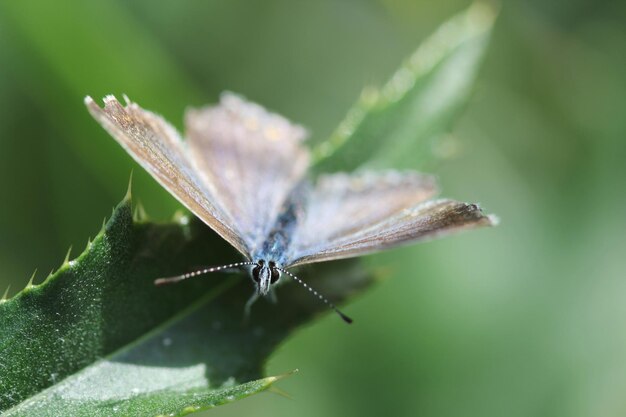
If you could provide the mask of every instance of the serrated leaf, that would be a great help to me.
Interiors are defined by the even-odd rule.
[[[466,102],[487,45],[494,19],[494,11],[484,4],[478,2],[441,26],[432,36],[427,39],[381,89],[366,88],[358,101],[328,140],[320,144],[314,151],[317,172],[348,170],[360,168],[404,168],[423,169],[425,163],[445,153],[445,143],[439,143],[442,136],[449,129],[459,110]]]
[[[295,328],[328,308],[301,287],[288,283],[277,289],[279,301],[276,305],[262,300],[254,305],[249,322],[244,323],[243,308],[253,289],[247,279],[233,275],[217,274],[167,287],[154,287],[153,282],[156,277],[188,271],[207,264],[222,264],[238,259],[234,250],[195,218],[160,224],[133,221],[130,199],[124,199],[104,228],[77,259],[67,262],[41,285],[28,287],[14,297],[0,303],[0,408],[7,416],[38,415],[108,416],[113,415],[182,415],[238,399],[267,388],[276,378],[261,379],[265,360],[278,344]],[[357,261],[347,261],[303,270],[301,276],[336,301],[371,283],[371,276],[364,273]]]

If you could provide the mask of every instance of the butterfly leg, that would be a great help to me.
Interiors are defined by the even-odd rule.
[[[244,310],[244,324],[248,324],[251,313],[251,308],[254,303],[255,303],[259,296],[257,292],[255,291],[251,297],[249,299],[245,305]]]
[[[267,297],[272,304],[276,304],[278,300],[277,301],[277,297],[275,289],[272,287],[268,293]]]

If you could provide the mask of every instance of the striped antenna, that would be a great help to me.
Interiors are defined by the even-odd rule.
[[[343,313],[331,302],[325,297],[299,278],[290,272],[282,268],[274,267],[279,271],[288,275],[297,282],[312,293],[315,296],[322,301],[329,307],[335,311],[346,323],[350,324],[354,321],[352,319]]]
[[[188,273],[176,276],[156,279],[153,283],[158,286],[177,283],[184,280],[201,275],[213,272],[218,272],[224,270],[244,266],[257,265],[253,262],[240,262],[231,264],[213,267],[210,267]]]

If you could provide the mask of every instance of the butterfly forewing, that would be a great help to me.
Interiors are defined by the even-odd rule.
[[[142,109],[134,103],[127,102],[125,107],[112,96],[106,96],[104,108],[99,107],[89,96],[84,101],[93,117],[116,139],[138,163],[148,171],[154,178],[183,204],[244,255],[249,257],[249,247],[241,237],[241,233],[233,226],[234,222],[228,213],[221,209],[218,199],[199,175],[197,169],[193,164],[184,145],[175,129],[160,117],[148,111]]]
[[[406,244],[436,237],[465,229],[483,226],[493,225],[497,219],[489,216],[485,216],[477,205],[448,200],[435,200],[425,202],[412,207],[407,207],[398,211],[394,214],[375,223],[342,235],[336,235],[334,239],[328,241],[324,240],[315,241],[311,239],[306,246],[301,245],[299,241],[294,241],[290,252],[289,261],[290,266],[359,256]],[[385,204],[384,200],[373,204]]]
[[[231,93],[224,93],[218,106],[189,111],[186,116],[186,135],[191,157],[206,183],[210,185],[212,194],[219,196],[220,204],[233,220],[235,228],[240,232],[253,253],[257,252],[267,238],[291,192],[305,175],[309,166],[309,153],[303,143],[306,133],[304,129],[291,123],[281,116],[269,112],[260,106],[246,101]]]

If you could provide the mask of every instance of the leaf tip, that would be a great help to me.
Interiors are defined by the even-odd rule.
[[[284,391],[274,386],[274,383],[290,376],[300,371],[298,369],[293,369],[293,370],[277,375],[266,377],[262,379],[255,381],[261,383],[259,391],[266,390],[270,391],[290,399],[292,398]]]
[[[288,377],[299,372],[298,368],[292,370],[279,375],[271,376],[266,378],[266,380],[270,383],[268,384],[273,384],[273,383]]]

